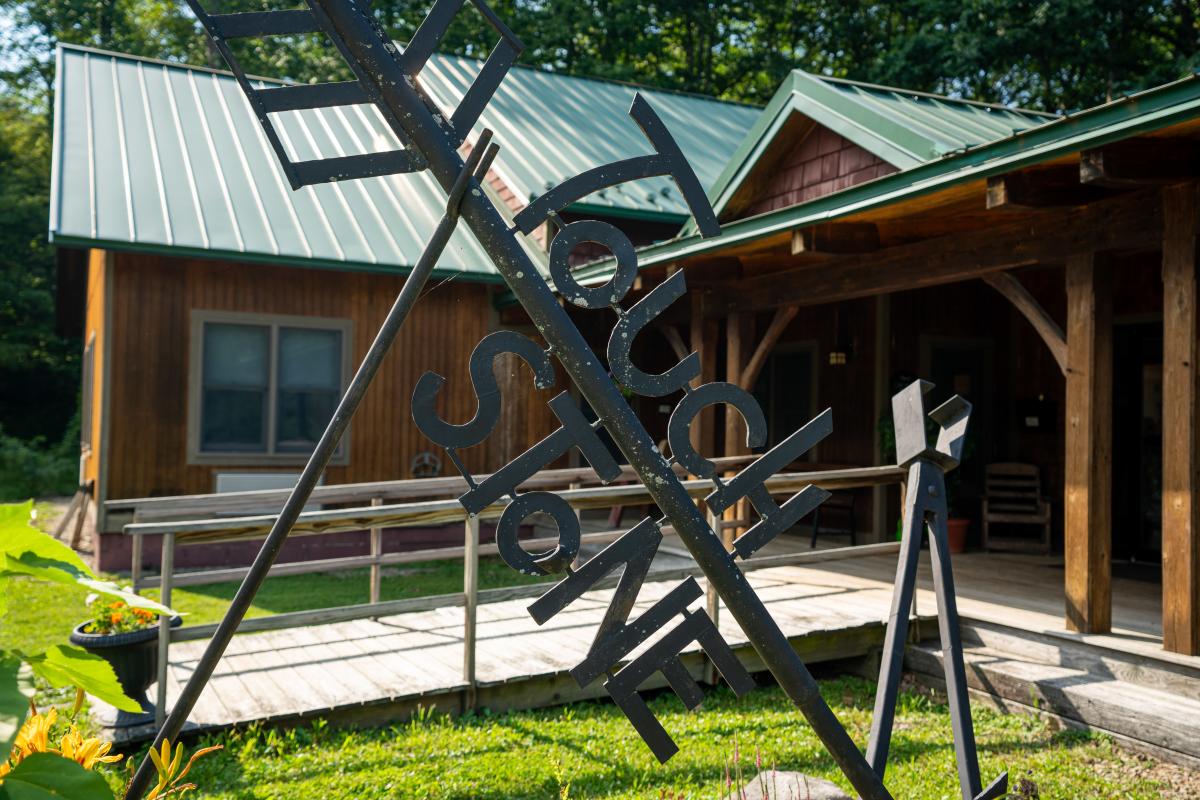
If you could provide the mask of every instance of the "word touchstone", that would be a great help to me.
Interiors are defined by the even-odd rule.
[[[769,770],[761,773],[750,781],[741,792],[736,790],[727,795],[725,800],[852,800],[852,796],[831,782],[823,779],[811,777],[799,772]]]

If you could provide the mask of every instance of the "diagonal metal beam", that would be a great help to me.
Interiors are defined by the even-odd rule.
[[[469,188],[478,186],[478,180],[485,176],[497,150],[496,144],[489,145],[491,132],[486,130],[450,185],[446,210],[423,253],[407,279],[320,439],[222,620],[153,743],[152,748],[161,748],[163,740],[174,742],[268,574],[288,536],[340,442],[350,422],[457,225],[460,205]],[[125,796],[125,800],[139,800],[149,786],[155,768],[147,756],[138,767]]]

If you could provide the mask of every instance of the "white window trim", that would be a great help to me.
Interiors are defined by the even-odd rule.
[[[278,327],[290,327],[340,331],[342,335],[341,392],[345,391],[351,376],[353,322],[349,319],[192,309],[191,313],[188,376],[187,439],[187,465],[303,465],[310,456],[305,453],[275,453],[277,390]],[[262,453],[202,451],[200,447],[200,428],[203,358],[203,326],[207,323],[222,323],[267,326],[271,329],[269,346],[267,436],[267,452]],[[349,463],[349,428],[330,462],[331,466]]]

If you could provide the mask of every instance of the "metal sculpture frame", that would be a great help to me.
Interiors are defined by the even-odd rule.
[[[422,89],[418,75],[466,0],[437,0],[407,46],[399,47],[374,23],[367,0],[307,0],[304,9],[211,15],[195,0],[187,1],[234,72],[293,188],[315,183],[427,170],[449,197],[444,216],[397,298],[223,619],[155,740],[175,739],[255,596],[460,218],[482,246],[548,346],[506,331],[485,336],[470,357],[470,373],[479,408],[470,422],[454,425],[437,417],[435,400],[445,380],[429,372],[415,386],[412,412],[420,430],[445,449],[471,487],[459,500],[470,515],[509,497],[496,534],[502,557],[515,569],[541,574],[565,572],[565,577],[529,607],[535,622],[544,623],[613,570],[623,572],[587,657],[570,672],[581,687],[607,675],[604,687],[662,762],[678,748],[636,692],[648,675],[659,672],[690,709],[702,702],[702,692],[678,658],[683,647],[697,641],[736,694],[751,690],[752,681],[705,611],[688,609],[702,594],[695,579],[687,578],[634,620],[629,618],[666,524],[670,523],[780,686],[801,711],[858,794],[869,800],[890,798],[882,778],[890,724],[880,727],[874,758],[866,759],[821,696],[818,685],[735,562],[752,554],[823,501],[827,493],[810,485],[779,506],[762,482],[832,432],[832,416],[828,409],[725,483],[688,441],[688,427],[702,408],[720,403],[744,416],[750,445],[762,445],[767,427],[754,397],[730,384],[689,385],[700,373],[699,355],[692,353],[663,374],[646,374],[629,359],[632,341],[645,326],[687,290],[680,270],[627,310],[620,305],[637,275],[636,253],[625,234],[595,219],[567,224],[550,245],[551,289],[519,240],[570,204],[608,186],[657,175],[673,178],[704,237],[718,236],[721,227],[698,179],[662,121],[639,93],[629,110],[654,152],[586,170],[535,199],[509,223],[481,188],[497,149],[485,130],[464,161],[458,150],[522,48],[520,41],[481,0],[469,0],[497,34],[498,42],[456,110],[440,109]],[[579,549],[578,520],[562,499],[548,492],[515,493],[520,480],[575,447],[605,482],[617,477],[616,463],[597,434],[603,427],[647,488],[663,518],[645,518],[593,558],[572,570]],[[590,423],[565,391],[548,403],[562,426],[484,481],[475,482],[456,450],[484,441],[499,419],[501,398],[490,367],[499,353],[513,353],[532,366],[540,386],[554,381],[550,357],[557,359],[599,419]],[[293,163],[275,135],[271,113],[352,104],[372,103],[404,147],[397,151]],[[226,40],[312,32],[326,35],[353,70],[355,81],[264,89],[248,80]],[[672,460],[715,483],[705,505],[718,512],[747,497],[761,519],[728,551],[673,472]],[[646,397],[685,392],[668,423],[673,460],[661,453],[623,396],[619,385]],[[614,253],[616,274],[602,287],[581,287],[569,272],[571,248],[581,241],[597,242]],[[572,306],[617,312],[607,351],[610,374],[560,303],[555,290]],[[517,541],[518,524],[533,510],[549,512],[559,525],[558,544],[544,553],[527,553]],[[139,799],[148,787],[153,768],[144,760],[129,786],[128,798]],[[677,624],[618,670],[618,663],[675,619]],[[889,630],[889,665],[904,643]],[[881,698],[894,705],[895,690],[881,691]],[[955,727],[959,750],[969,743]]]

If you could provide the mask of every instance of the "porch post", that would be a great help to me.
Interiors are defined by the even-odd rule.
[[[693,383],[693,388],[716,380],[718,329],[718,319],[705,317],[703,305],[704,295],[699,291],[693,291],[691,295],[691,317],[689,330],[690,344],[692,351],[699,353],[701,358],[701,374]],[[699,454],[715,454],[715,409],[711,407],[703,409],[691,426],[690,433],[691,445]]]
[[[890,294],[880,294],[875,297],[875,334],[874,393],[873,412],[876,425],[882,415],[890,412],[890,333]],[[876,486],[872,491],[872,540],[876,542],[890,541],[895,531],[890,530],[887,509],[889,486]],[[883,465],[882,444],[877,430],[873,425],[873,464]],[[901,501],[905,498],[902,492]]]
[[[1066,441],[1065,473],[1064,526],[1066,623],[1069,630],[1092,633],[1108,632],[1111,626],[1111,494],[1112,418],[1112,295],[1111,270],[1094,252],[1069,257],[1066,266],[1067,314]]]
[[[1164,231],[1162,273],[1164,287],[1162,506],[1162,621],[1164,650],[1190,655],[1200,655],[1200,526],[1197,491],[1198,448],[1197,397],[1197,236],[1200,231],[1200,204],[1197,200],[1197,184],[1193,183],[1163,189]]]

